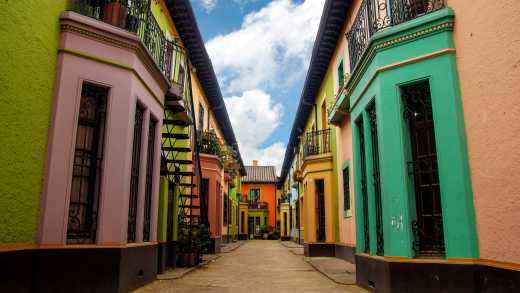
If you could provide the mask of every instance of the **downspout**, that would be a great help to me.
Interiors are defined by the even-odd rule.
[[[298,215],[297,214],[298,220],[298,244],[301,244],[301,208],[302,208],[300,205],[300,197],[299,184],[296,185],[298,185],[296,189],[297,189],[297,195]]]
[[[229,214],[230,208],[230,186],[228,181],[228,189],[227,196],[228,194],[227,201],[227,216],[226,214],[227,222],[227,242],[229,243],[229,234],[230,228],[229,230],[230,222],[230,216],[229,218],[230,212]]]

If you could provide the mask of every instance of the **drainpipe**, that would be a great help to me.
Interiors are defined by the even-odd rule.
[[[229,234],[230,228],[229,230],[230,222],[230,216],[229,218],[230,212],[229,214],[230,206],[230,186],[228,181],[228,189],[227,196],[228,194],[227,201],[227,216],[226,214],[227,222],[227,241],[229,244]]]
[[[298,244],[301,244],[301,219],[302,221],[300,214],[301,216],[301,211],[300,200],[299,183],[297,183],[297,201],[298,209],[297,213],[298,221]]]

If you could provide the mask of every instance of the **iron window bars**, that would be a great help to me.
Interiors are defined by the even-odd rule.
[[[141,155],[141,145],[144,113],[144,109],[137,104],[135,112],[134,131],[133,138],[132,159],[130,183],[129,205],[127,242],[135,242],[136,240],[137,211],[138,205],[139,182]]]
[[[150,241],[151,217],[151,207],[152,195],[153,177],[154,163],[155,153],[155,149],[156,131],[157,121],[150,119],[149,123],[148,142],[147,154],[146,175],[145,198],[144,216],[143,235],[143,241]]]
[[[95,243],[96,238],[102,171],[104,136],[108,89],[98,87],[85,83],[82,86],[80,107],[77,128],[72,180],[69,209],[67,232],[67,243],[72,244],[84,244]]]
[[[375,103],[374,101],[368,108],[369,119],[371,134],[372,156],[373,176],[373,182],[375,202],[376,222],[376,238],[377,242],[376,253],[378,255],[383,255],[384,253],[383,219],[382,214],[382,203],[381,192],[380,179],[379,156],[378,136],[377,131],[377,119]]]
[[[356,122],[359,138],[359,155],[360,159],[361,189],[362,200],[363,216],[363,222],[364,244],[364,252],[369,254],[370,250],[369,222],[368,209],[367,182],[366,173],[365,143],[364,132],[364,124],[362,118]]]
[[[413,175],[413,179],[415,191],[416,213],[417,219],[412,222],[412,230],[414,234],[413,247],[416,256],[444,256],[445,250],[441,201],[434,128],[433,116],[429,83],[425,81],[417,84],[402,88],[401,95],[405,105],[404,118],[409,125],[412,154],[412,160],[408,163],[410,175]]]
[[[346,212],[351,209],[350,208],[350,184],[349,180],[350,180],[349,168],[348,166],[343,169],[342,173],[343,185],[343,208],[344,212]]]
[[[346,35],[348,43],[351,73],[353,71],[367,47],[371,37],[377,32],[388,27],[400,24],[440,9],[444,7],[444,0],[363,0],[359,8],[358,12],[350,30]]]

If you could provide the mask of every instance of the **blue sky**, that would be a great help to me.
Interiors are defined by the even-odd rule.
[[[275,165],[279,173],[303,84],[323,7],[324,0],[192,0],[199,27],[217,75],[243,159],[247,165],[254,159],[259,159],[261,164]]]

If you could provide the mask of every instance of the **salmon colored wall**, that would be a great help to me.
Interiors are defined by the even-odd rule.
[[[267,184],[263,183],[264,184],[258,183],[242,183],[242,195],[248,197],[250,188],[260,188],[260,201],[268,203],[268,224],[276,228],[275,210],[276,212],[276,184],[272,183]]]
[[[480,253],[481,258],[509,262],[520,263],[520,250],[517,245],[520,241],[520,227],[518,220],[520,205],[520,124],[518,120],[520,116],[520,105],[518,101],[520,90],[520,56],[519,52],[520,28],[517,23],[517,17],[520,13],[520,3],[516,0],[489,1],[483,0],[468,1],[460,0],[448,0],[447,5],[455,10],[455,27],[454,36],[456,52],[468,146],[469,161],[474,198]]]
[[[342,124],[335,128],[336,142],[337,167],[338,189],[338,207],[339,243],[351,246],[355,246],[356,242],[355,233],[355,219],[354,202],[355,198],[354,191],[353,173],[354,173],[352,161],[352,128],[349,116],[343,120]],[[349,55],[346,38],[342,37],[338,41],[334,54],[331,60],[331,65],[333,76],[333,90],[336,95],[339,90],[339,79],[344,77],[338,76],[337,67],[343,59],[344,73],[350,73],[350,68]],[[342,170],[343,172],[343,163],[349,161],[350,183],[350,208],[351,213],[349,217],[345,219],[344,212],[343,195],[344,197]],[[347,33],[347,24],[351,21],[348,17],[342,29],[341,36],[343,36]],[[358,2],[353,5],[359,5]]]
[[[209,180],[208,197],[208,218],[210,225],[210,232],[212,237],[220,236],[222,231],[223,213],[222,215],[223,205],[223,197],[222,192],[224,187],[222,186],[223,178],[223,169],[221,164],[217,157],[205,154],[201,154],[200,156],[202,172],[202,177]],[[217,183],[221,185],[219,192],[217,192]]]
[[[338,203],[339,227],[339,242],[353,246],[356,244],[355,221],[355,206],[354,183],[353,179],[354,177],[352,146],[352,127],[349,119],[345,119],[342,123],[340,127],[336,127],[336,132],[338,147],[337,146],[338,180],[339,204]],[[351,213],[349,218],[344,218],[344,210],[343,197],[344,193],[343,184],[343,178],[342,174],[343,168],[342,164],[346,161],[349,161],[350,197],[350,208]]]

